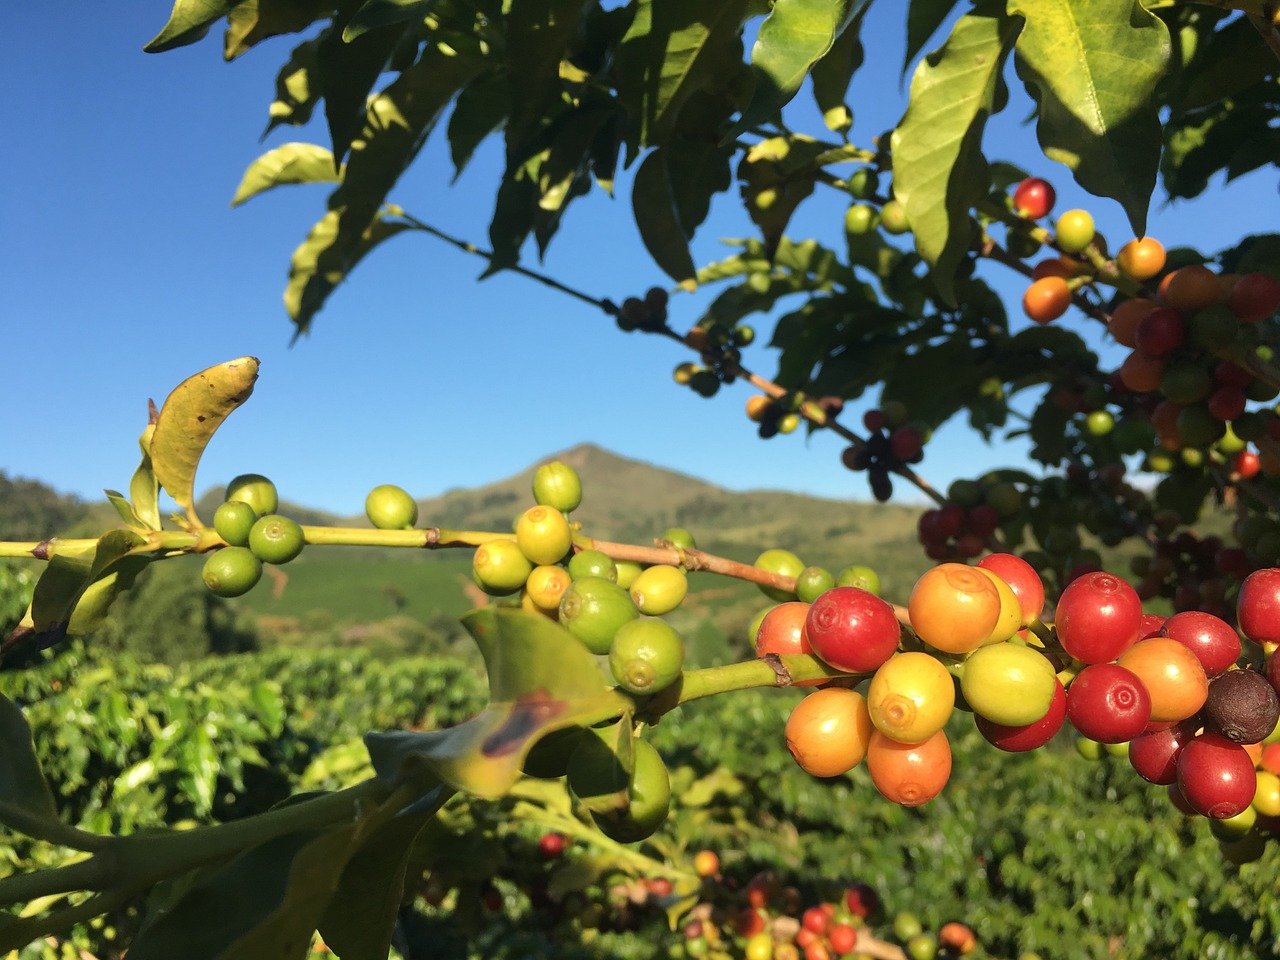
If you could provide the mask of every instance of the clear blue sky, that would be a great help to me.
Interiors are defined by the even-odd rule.
[[[826,434],[759,440],[741,412],[750,389],[739,383],[708,402],[671,383],[670,371],[688,356],[662,338],[619,334],[600,313],[511,274],[476,283],[481,263],[421,235],[399,237],[371,257],[319,315],[312,335],[293,346],[280,298],[290,253],[323,210],[325,187],[282,189],[233,212],[227,204],[245,166],[264,149],[290,139],[325,141],[323,125],[283,130],[259,145],[276,69],[293,40],[269,41],[229,66],[220,60],[221,37],[156,57],[140,50],[167,18],[167,2],[109,5],[15,4],[0,38],[5,188],[0,194],[0,325],[7,390],[0,412],[0,468],[87,496],[128,484],[149,395],[159,400],[184,376],[224,359],[252,353],[264,362],[255,396],[217,435],[200,473],[200,487],[248,470],[269,474],[290,500],[346,512],[358,511],[370,485],[395,481],[420,497],[505,476],[551,452],[588,440],[736,488],[779,487],[838,497],[866,498],[865,482],[839,467],[840,439]],[[545,270],[599,295],[619,299],[663,280],[635,236],[624,179],[618,200],[596,194],[575,204],[549,255]],[[483,242],[500,160],[500,142],[493,138],[454,188],[441,124],[412,174],[392,194],[406,209],[454,233]],[[1212,197],[1165,210],[1158,195],[1150,231],[1166,241],[1216,249],[1245,233],[1274,229],[1279,211],[1273,173],[1215,186]],[[867,63],[853,81],[854,141],[862,143],[896,123],[905,99],[897,84],[904,7],[885,2],[874,6],[867,30]],[[1060,208],[1087,203],[1114,244],[1129,236],[1117,205],[1089,199],[1035,150],[1027,103],[1018,92],[988,134],[988,154],[1020,162],[1059,184]],[[990,448],[956,423],[930,445],[922,471],[937,483],[1023,457],[1021,447]],[[724,254],[717,238],[751,233],[734,192],[720,196],[694,247],[700,263]],[[790,231],[837,245],[845,197],[822,189],[803,206]],[[707,295],[673,301],[674,324],[691,323]],[[985,274],[1013,299],[1023,281],[994,264]],[[774,355],[758,345],[744,359],[766,375],[774,369]]]

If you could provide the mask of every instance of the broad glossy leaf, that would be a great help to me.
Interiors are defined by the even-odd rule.
[[[726,88],[743,69],[740,28],[747,13],[747,0],[709,0],[696,4],[675,0],[637,0],[634,18],[621,44],[615,66],[619,98],[634,120],[637,134],[632,139],[632,156],[638,146],[662,144],[668,139],[684,102],[697,90]]]
[[[696,289],[696,270],[689,248],[688,239],[680,222],[666,168],[666,155],[662,147],[651,152],[642,163],[635,176],[632,191],[632,207],[636,223],[646,248],[662,270],[688,290]]]
[[[1208,35],[1196,50],[1191,62],[1184,67],[1179,77],[1179,91],[1174,101],[1176,110],[1193,110],[1211,106],[1225,99],[1234,98],[1251,86],[1276,72],[1276,61],[1260,40],[1258,33],[1247,17],[1240,17],[1219,30]]]
[[[406,29],[405,24],[394,24],[365,32],[351,41],[344,40],[342,32],[351,17],[335,16],[333,28],[324,34],[317,49],[318,90],[325,103],[325,113],[334,155],[338,161],[343,160],[365,123],[366,105],[371,91]],[[343,5],[346,10],[359,5],[359,0],[348,0]]]
[[[340,182],[342,178],[341,170],[336,169],[332,152],[319,145],[302,142],[285,143],[256,158],[246,170],[231,202],[233,208],[277,186],[291,184]]]
[[[493,72],[477,78],[465,87],[458,96],[447,126],[451,157],[455,168],[454,180],[461,175],[479,144],[502,125],[509,111],[509,104],[506,80],[502,73]]]
[[[1025,16],[1025,25],[1017,41],[1016,69],[1039,105],[1037,135],[1045,155],[1067,166],[1084,190],[1120,201],[1137,236],[1144,236],[1150,196],[1154,188],[1160,153],[1161,132],[1156,89],[1170,58],[1170,41],[1166,24],[1134,0],[1010,0],[1009,13]]]
[[[20,708],[6,697],[0,696],[0,822],[5,822],[5,807],[17,809],[30,816],[49,821],[57,821],[57,813],[52,793],[37,760],[31,731]]]
[[[471,613],[462,621],[481,649],[488,671],[491,701],[488,707],[472,720],[447,730],[428,733],[401,731],[368,734],[365,739],[378,774],[385,780],[396,781],[405,765],[424,766],[453,786],[486,799],[501,796],[520,778],[523,762],[534,742],[543,735],[565,727],[590,724],[619,715],[631,707],[630,699],[607,686],[595,658],[569,632],[540,616],[489,607]]]
[[[943,299],[952,303],[954,274],[972,241],[969,209],[986,193],[986,165],[980,146],[987,117],[996,110],[1001,71],[1016,31],[1016,22],[998,13],[974,12],[960,19],[942,48],[924,59],[912,78],[908,108],[892,136],[894,196],[904,205],[919,253],[931,267],[935,286]]]
[[[420,19],[431,7],[433,0],[366,0],[345,25],[343,32],[343,39],[348,42],[373,29]]]
[[[332,14],[335,6],[334,0],[241,0],[227,14],[228,23],[224,41],[224,58],[229,61],[241,55],[257,44],[272,37],[298,32],[317,20]]]
[[[141,449],[141,460],[130,481],[129,494],[132,507],[140,522],[149,529],[160,530],[161,524],[158,503],[159,484],[156,479],[150,456],[150,447],[155,427],[154,423],[149,423],[139,438],[139,445]]]
[[[721,146],[709,138],[694,140],[677,137],[665,149],[667,178],[680,227],[687,237],[692,237],[708,215],[711,199],[714,194],[728,190],[732,183],[731,163],[735,150],[732,146]]]
[[[277,73],[275,83],[275,98],[268,108],[269,121],[264,135],[282,124],[301,125],[308,123],[319,98],[319,85],[316,80],[318,50],[325,34],[297,45],[293,50],[289,58]]]
[[[104,494],[124,523],[136,526],[141,526],[141,522],[134,511],[132,505],[126,497],[117,490],[105,489]]]
[[[163,52],[196,42],[205,36],[213,24],[238,4],[241,0],[176,0],[168,21],[157,36],[147,43],[143,50],[150,53]]]
[[[403,897],[406,869],[412,852],[414,840],[434,814],[434,808],[399,814],[374,834],[345,866],[334,895],[318,921],[319,931],[327,946],[342,960],[387,960],[398,911]]]
[[[563,87],[559,71],[583,8],[583,0],[510,0],[505,6],[506,50],[506,70],[510,116],[507,131],[509,157],[522,149],[530,131],[559,100]]]
[[[870,4],[866,4],[838,36],[832,46],[812,67],[811,74],[814,97],[828,129],[843,134],[852,127],[853,115],[845,99],[852,76],[864,62],[864,51],[860,34],[862,16]]]
[[[980,378],[975,373],[983,354],[964,338],[954,338],[935,345],[925,346],[902,358],[902,362],[888,371],[880,402],[895,400],[907,404],[913,416],[935,427],[947,420],[977,394],[976,385]]]
[[[907,44],[901,72],[904,78],[911,64],[948,17],[957,4],[958,0],[909,0],[907,15]]]
[[[152,438],[150,453],[156,477],[160,484],[186,513],[193,523],[200,524],[194,501],[194,483],[197,466],[210,439],[225,419],[251,395],[258,374],[259,362],[255,357],[242,357],[209,368],[186,379],[173,390],[162,405]]]
[[[339,211],[329,211],[313,228],[291,257],[289,277],[283,298],[287,313],[297,327],[295,337],[309,330],[312,321],[334,289],[340,284],[365,255],[382,242],[409,228],[406,224],[377,219],[360,236],[353,249],[337,247],[341,215]]]
[[[742,197],[749,216],[761,228],[766,256],[772,258],[793,212],[814,190],[818,159],[830,146],[800,135],[776,137],[760,141],[747,150],[739,164],[737,173]]]
[[[836,39],[867,4],[868,0],[776,0],[761,26],[750,56],[755,85],[751,100],[736,128],[739,132],[771,118],[794,97],[812,66],[830,50]]]
[[[142,537],[131,529],[118,529],[107,532],[99,539],[85,586],[74,601],[66,615],[66,633],[71,636],[83,636],[95,630],[104,620],[111,604],[119,594],[130,587],[136,577],[152,559],[144,554],[151,549]]]

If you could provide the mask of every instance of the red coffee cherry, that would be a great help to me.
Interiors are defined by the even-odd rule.
[[[1203,733],[1186,744],[1179,753],[1176,762],[1178,787],[1190,807],[1201,815],[1215,819],[1226,819],[1243,811],[1252,801],[1256,788],[1255,766],[1244,747],[1214,733]]]
[[[1141,602],[1136,592],[1128,583],[1110,574],[1095,571],[1073,581],[1063,592],[1057,606],[1055,621],[1060,642],[1069,655],[1088,664],[1104,663],[1115,659],[1137,640],[1142,613]]]
[[[1073,726],[1085,737],[1103,743],[1120,743],[1131,740],[1143,732],[1150,718],[1151,702],[1149,693],[1135,674],[1115,664],[1099,663],[1087,667],[1076,676],[1067,691],[1067,714]]]

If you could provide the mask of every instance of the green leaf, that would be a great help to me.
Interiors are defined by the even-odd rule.
[[[292,184],[341,182],[342,172],[336,169],[332,152],[316,144],[296,142],[283,144],[256,158],[246,170],[231,202],[233,208],[277,186]]]
[[[1094,195],[1113,198],[1123,206],[1136,236],[1144,236],[1149,200],[1154,187],[1160,155],[1161,130],[1156,89],[1170,58],[1170,41],[1166,24],[1133,0],[1011,0],[1008,13],[1024,15],[1026,24],[1017,42],[1016,69],[1039,105],[1037,135],[1045,155],[1069,167],[1080,186]]]
[[[150,454],[150,447],[155,427],[154,423],[149,423],[139,438],[139,445],[141,449],[141,460],[130,481],[129,493],[132,507],[141,524],[148,529],[155,530],[161,529],[161,524],[158,503],[159,484],[155,476]]]
[[[150,548],[146,541],[133,530],[119,529],[107,532],[99,539],[92,566],[87,577],[87,582],[66,615],[66,633],[71,636],[83,636],[98,628],[105,618],[111,604],[119,594],[130,587],[137,576],[153,558],[143,555]]]
[[[677,137],[664,149],[667,180],[680,228],[686,237],[692,237],[708,215],[711,198],[714,194],[728,190],[732,182],[731,162],[735,151],[732,146],[720,146],[710,138],[694,140]]]
[[[341,212],[332,209],[314,227],[292,255],[288,282],[283,297],[286,311],[297,328],[295,337],[309,330],[312,321],[333,291],[372,249],[391,237],[409,228],[407,224],[377,219],[361,234],[355,244],[338,246]]]
[[[481,649],[488,670],[491,704],[474,719],[451,729],[429,733],[398,731],[368,734],[365,739],[376,770],[382,779],[395,782],[406,764],[425,766],[450,785],[484,798],[501,797],[520,777],[523,762],[533,744],[546,733],[572,726],[589,725],[621,714],[631,707],[630,699],[607,686],[595,658],[567,631],[543,617],[518,611],[486,607],[468,614],[463,622]]]
[[[509,111],[506,78],[500,73],[495,72],[481,76],[466,86],[458,96],[447,127],[451,156],[455,169],[454,181],[461,175],[479,144],[502,125]]]
[[[5,808],[11,808],[41,820],[56,822],[58,817],[53,796],[36,756],[32,733],[20,708],[6,697],[0,696],[0,822],[7,822]]]
[[[1260,41],[1259,34],[1247,17],[1240,17],[1219,30],[1208,35],[1195,51],[1195,55],[1179,76],[1179,92],[1172,99],[1177,111],[1194,110],[1212,106],[1225,99],[1233,98],[1276,71],[1276,60]]]
[[[431,7],[433,0],[365,0],[346,24],[343,31],[343,40],[349,42],[374,29],[404,23],[422,18]]]
[[[224,59],[231,61],[262,41],[272,37],[298,32],[317,20],[333,14],[334,0],[241,0],[227,14],[228,23],[224,41]]]
[[[136,526],[142,526],[141,522],[128,499],[120,492],[105,488],[104,494],[124,523]]]
[[[739,164],[737,173],[741,186],[741,195],[749,216],[761,228],[766,256],[771,260],[794,211],[814,191],[819,159],[831,146],[797,134],[760,141],[747,150]]]
[[[836,39],[867,4],[869,0],[775,0],[769,14],[761,26],[751,54],[751,65],[756,84],[751,99],[734,131],[740,132],[772,118],[794,97],[812,66],[830,51]]]
[[[831,48],[813,65],[811,73],[814,97],[828,129],[844,135],[853,125],[853,115],[845,99],[852,76],[864,62],[864,51],[860,35],[862,17],[870,4],[866,4],[838,36]]]
[[[559,74],[560,66],[584,5],[582,0],[508,0],[504,17],[506,30],[506,71],[510,112],[507,133],[509,158],[518,153],[528,138],[529,132],[560,99],[563,87]]]
[[[907,16],[907,44],[900,76],[904,77],[912,62],[942,25],[956,5],[958,0],[909,0]]]
[[[163,52],[196,42],[205,36],[215,21],[227,15],[241,0],[176,0],[168,21],[159,33],[142,49],[150,53]]]
[[[319,86],[316,81],[318,50],[325,34],[297,45],[293,50],[289,58],[277,73],[275,83],[275,98],[268,108],[269,121],[264,136],[280,125],[303,125],[309,122],[315,106],[319,100]]]
[[[615,66],[619,99],[631,115],[637,132],[630,139],[633,153],[638,146],[663,144],[670,135],[682,106],[696,90],[727,88],[743,70],[740,28],[747,11],[747,0],[709,0],[698,4],[659,0],[636,0],[634,18],[622,41]]]
[[[251,395],[258,374],[259,362],[255,357],[242,357],[209,368],[186,379],[172,391],[162,406],[152,439],[150,453],[156,477],[160,484],[186,513],[193,525],[201,525],[194,503],[194,483],[197,466],[210,439],[225,419]]]
[[[666,153],[660,148],[648,154],[638,169],[633,182],[632,205],[635,220],[645,247],[661,269],[688,290],[696,289],[696,269],[689,249],[688,240],[680,222],[666,168]]]
[[[982,352],[963,338],[954,338],[933,346],[925,346],[902,358],[887,374],[880,402],[895,400],[907,404],[913,418],[922,420],[935,428],[963,407],[976,393],[977,376],[974,372],[981,362]]]
[[[413,849],[414,840],[435,814],[430,809],[402,813],[391,820],[369,839],[343,870],[336,892],[318,922],[319,931],[327,946],[342,960],[387,960],[398,911],[403,898],[406,871]]]
[[[406,28],[403,24],[395,24],[366,32],[349,42],[345,40],[339,27],[345,27],[350,18],[335,17],[333,27],[322,36],[316,53],[319,94],[325,101],[325,113],[334,155],[338,161],[343,160],[365,123],[367,101],[377,79],[386,67],[390,57]]]
[[[972,242],[969,210],[986,192],[986,164],[981,152],[981,140],[987,117],[995,111],[1001,72],[1016,30],[1016,23],[1005,16],[975,12],[960,19],[943,47],[923,60],[912,78],[908,108],[892,137],[894,196],[904,205],[919,254],[932,268],[934,284],[943,300],[953,302],[954,274]]]

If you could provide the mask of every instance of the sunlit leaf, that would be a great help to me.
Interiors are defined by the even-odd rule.
[[[1164,74],[1170,55],[1170,41],[1166,24],[1134,0],[1010,0],[1009,13],[1025,16],[1025,26],[1017,40],[1016,69],[1039,105],[1037,135],[1045,155],[1067,166],[1084,190],[1119,201],[1136,235],[1144,236],[1150,196],[1154,188],[1160,153],[1161,133],[1156,86]]]
[[[745,152],[737,171],[743,202],[751,219],[760,227],[765,243],[765,254],[771,259],[794,211],[814,190],[818,159],[830,146],[800,135],[771,138],[758,142]]]
[[[844,134],[853,124],[852,113],[845,100],[851,78],[863,63],[864,51],[860,33],[862,15],[867,10],[867,4],[850,22],[838,36],[832,46],[812,67],[811,74],[815,101],[829,130]]]
[[[343,39],[348,42],[371,30],[391,25],[405,23],[422,17],[431,7],[433,0],[366,0],[349,20],[343,30]]]
[[[911,64],[941,26],[957,4],[957,0],[909,0],[907,16],[907,44],[901,72],[904,78]]]
[[[150,453],[150,447],[155,427],[154,423],[149,423],[139,438],[139,445],[141,449],[141,460],[130,481],[129,494],[132,507],[141,524],[149,529],[156,530],[161,528],[158,500],[159,484],[155,476]]]
[[[631,700],[607,686],[596,659],[566,630],[540,616],[489,607],[470,613],[463,622],[481,649],[488,670],[491,700],[489,706],[472,720],[447,730],[428,733],[401,731],[369,734],[365,740],[379,776],[393,782],[406,766],[424,766],[449,784],[481,797],[500,797],[519,779],[523,762],[534,742],[545,734],[571,726],[587,725],[621,714],[631,706]]]
[[[689,248],[688,239],[680,222],[666,169],[666,158],[663,148],[651,152],[642,163],[635,176],[632,193],[632,207],[636,223],[645,246],[660,268],[680,284],[691,290],[696,288],[696,271]]]
[[[255,159],[246,170],[231,202],[233,208],[277,186],[291,184],[338,182],[342,179],[341,172],[336,169],[332,152],[319,145],[302,142],[282,144]]]
[[[755,83],[752,98],[735,130],[742,131],[771,118],[794,97],[812,66],[830,50],[836,39],[867,4],[868,0],[776,0],[761,26],[750,57]]]
[[[241,0],[227,14],[228,23],[224,41],[224,59],[231,61],[264,40],[277,36],[298,32],[317,20],[333,13],[335,0]]]
[[[288,59],[277,72],[275,83],[275,98],[269,107],[267,133],[282,124],[301,125],[309,122],[315,106],[319,101],[319,87],[316,81],[318,50],[324,35],[304,42],[296,46]]]
[[[165,490],[185,512],[192,524],[200,525],[194,502],[194,482],[198,464],[209,441],[225,419],[251,395],[258,374],[259,362],[255,357],[242,357],[209,368],[186,379],[172,391],[162,406],[152,439],[150,452],[156,478]]]
[[[997,108],[997,92],[1002,69],[1016,32],[1016,22],[995,11],[980,8],[960,19],[943,47],[923,60],[912,78],[908,108],[892,137],[894,196],[904,205],[918,251],[931,268],[935,286],[943,300],[952,301],[955,271],[972,242],[969,209],[986,191],[986,165],[980,147],[986,120]]]
[[[213,24],[238,4],[241,0],[176,0],[168,21],[157,36],[147,43],[143,50],[150,53],[163,52],[196,42],[205,36]]]

